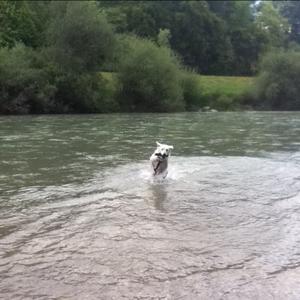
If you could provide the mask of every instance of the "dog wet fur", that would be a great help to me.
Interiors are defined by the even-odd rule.
[[[163,144],[156,142],[157,146],[156,150],[153,153],[150,158],[152,169],[153,167],[153,176],[159,176],[159,175],[165,179],[168,173],[168,160],[170,156],[171,152],[171,150],[175,148],[171,145]]]

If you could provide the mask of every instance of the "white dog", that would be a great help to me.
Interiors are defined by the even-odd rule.
[[[151,156],[150,159],[154,173],[153,174],[154,176],[158,175],[162,175],[163,179],[167,176],[168,172],[168,159],[171,153],[171,149],[173,149],[173,146],[164,144],[160,144],[159,142],[156,142],[157,146],[157,148]]]

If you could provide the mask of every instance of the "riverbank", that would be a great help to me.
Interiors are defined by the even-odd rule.
[[[210,107],[221,110],[236,110],[242,109],[244,99],[250,92],[253,85],[253,77],[227,76],[211,76],[199,75],[199,84],[202,92],[202,96]]]
[[[205,106],[209,106],[214,109],[223,110],[237,110],[242,109],[245,97],[249,94],[254,83],[254,77],[230,76],[197,75],[198,84],[201,92],[200,96],[198,100],[198,104],[199,108]],[[102,72],[101,74],[108,83],[109,88],[113,91],[117,89],[118,83],[116,76],[112,73],[108,72]]]

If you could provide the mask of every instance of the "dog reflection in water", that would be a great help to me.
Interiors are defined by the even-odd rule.
[[[162,183],[158,183],[160,184],[150,184],[148,190],[147,189],[148,193],[146,195],[145,199],[147,203],[147,204],[151,206],[157,210],[162,211],[166,211],[165,206],[166,203],[168,199],[168,194],[167,185]]]
[[[170,157],[171,151],[173,148],[173,146],[156,142],[157,146],[156,150],[154,152],[151,156],[150,159],[153,170],[153,174],[154,176],[158,176],[163,178],[167,178],[166,177],[168,173],[168,158]]]

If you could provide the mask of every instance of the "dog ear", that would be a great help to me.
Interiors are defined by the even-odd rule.
[[[156,143],[158,147],[162,145],[160,143],[156,141]]]
[[[170,144],[169,149],[173,149],[172,150],[175,148],[171,145]]]

